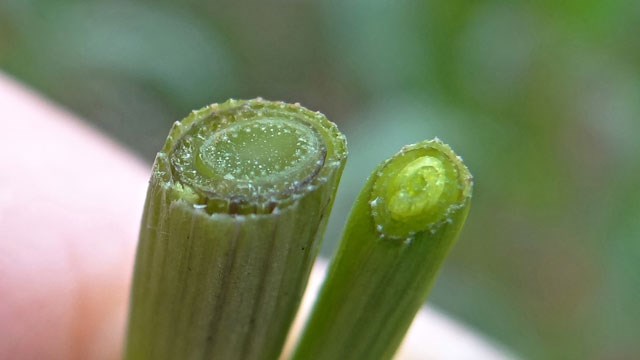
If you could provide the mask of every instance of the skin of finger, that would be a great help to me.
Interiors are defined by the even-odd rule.
[[[0,359],[115,359],[120,357],[133,256],[148,175],[148,168],[117,145],[66,112],[49,103],[5,75],[0,74],[0,123],[3,135],[0,145],[0,330]]]

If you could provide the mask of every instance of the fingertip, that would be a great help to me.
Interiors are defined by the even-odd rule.
[[[3,125],[6,135],[0,145],[0,169],[0,215],[2,237],[0,244],[0,335],[0,359],[109,359],[121,349],[131,273],[140,216],[146,189],[147,171],[144,165],[116,144],[64,111],[47,102],[7,77],[0,74],[0,118],[8,119]]]

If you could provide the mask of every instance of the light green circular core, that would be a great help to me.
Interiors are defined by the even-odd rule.
[[[260,119],[249,122],[239,122],[221,130],[201,144],[196,165],[197,169],[208,176],[238,183],[248,183],[277,188],[286,182],[281,180],[294,179],[302,180],[313,174],[317,166],[316,152],[319,146],[318,139],[310,129],[290,121],[278,119]]]
[[[189,186],[208,199],[217,199],[242,204],[265,204],[295,191],[313,179],[323,165],[326,152],[323,140],[317,131],[306,123],[293,118],[254,117],[250,119],[233,122],[220,121],[216,119],[205,123],[183,136],[172,153],[172,162],[181,182]]]
[[[427,230],[444,220],[448,214],[449,208],[460,200],[461,192],[458,172],[448,154],[428,145],[403,151],[387,161],[379,171],[373,185],[370,202],[372,215],[377,231],[386,237],[395,238],[407,238],[413,234]]]
[[[408,221],[416,217],[420,217],[423,213],[431,210],[437,203],[444,190],[446,181],[445,170],[442,163],[439,159],[432,157],[425,157],[414,160],[406,165],[392,181],[387,192],[388,206],[389,213],[394,220],[403,221]]]

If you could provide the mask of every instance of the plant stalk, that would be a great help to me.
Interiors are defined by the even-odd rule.
[[[302,296],[313,262],[316,257],[346,157],[346,143],[343,135],[322,115],[295,105],[256,99],[247,101],[230,100],[222,104],[214,104],[195,112],[180,122],[176,122],[154,164],[144,211],[137,253],[131,300],[125,359],[277,359]]]
[[[365,359],[370,360],[392,358],[417,312],[424,302],[444,260],[458,237],[469,211],[472,187],[472,177],[462,162],[448,146],[436,139],[405,147],[397,154],[380,165],[370,177],[354,205],[336,256],[331,264],[324,284],[293,357],[297,360]]]

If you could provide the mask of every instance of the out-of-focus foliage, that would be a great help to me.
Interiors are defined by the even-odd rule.
[[[307,2],[299,1],[255,2],[157,1],[3,0],[0,4],[0,67],[80,114],[149,160],[160,146],[170,123],[203,104],[232,97],[260,97],[302,102],[310,108],[322,110],[348,134],[351,156],[326,242],[328,251],[334,245],[351,203],[369,170],[404,144],[438,135],[461,154],[476,177],[474,207],[463,235],[434,290],[431,301],[527,358],[638,358],[640,354],[640,138],[640,1],[442,1]]]

